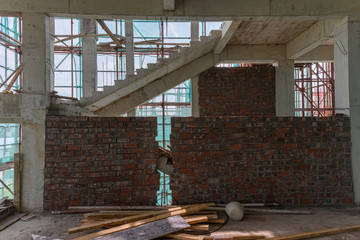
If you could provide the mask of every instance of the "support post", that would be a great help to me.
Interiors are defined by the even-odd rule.
[[[191,79],[191,97],[192,117],[200,117],[200,113],[199,98],[199,91],[198,87],[199,81],[199,76],[197,76]]]
[[[345,115],[350,117],[351,152],[352,164],[354,199],[355,203],[360,203],[360,93],[360,73],[359,69],[360,55],[360,49],[359,45],[360,39],[360,20],[349,20],[335,31],[334,43],[335,65],[335,105],[336,113]]]
[[[125,20],[125,27],[126,55],[126,74],[127,76],[131,76],[134,75],[134,47],[133,28],[133,20]]]
[[[92,97],[94,92],[97,86],[97,46],[96,37],[86,37],[88,36],[82,38],[82,54],[83,60],[82,58],[83,81],[83,97]],[[96,34],[97,30],[96,19],[81,19],[81,34]]]
[[[278,60],[276,67],[276,72],[275,76],[276,80],[275,84],[276,88],[275,93],[276,91],[275,104],[276,116],[295,116],[295,110],[294,87],[294,60]]]
[[[191,41],[199,41],[199,22],[197,21],[191,21]]]
[[[49,44],[50,48],[49,51],[49,63],[48,63],[50,67],[50,77],[49,75],[50,81],[50,92],[54,91],[55,87],[54,70],[55,69],[54,54],[55,48],[54,50],[55,34],[55,21],[54,17],[50,17],[49,22],[50,39]]]
[[[22,137],[23,169],[21,178],[22,192],[21,199],[22,211],[26,211],[39,212],[43,211],[44,185],[45,146],[45,137],[46,133],[45,122],[47,110],[50,104],[50,78],[51,74],[50,49],[50,37],[49,16],[41,13],[23,13],[23,73],[24,75],[21,111],[22,123]]]
[[[19,212],[21,208],[21,158],[19,153],[18,153],[14,155],[14,203],[15,211]]]

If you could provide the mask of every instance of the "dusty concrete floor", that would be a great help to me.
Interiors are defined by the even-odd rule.
[[[360,224],[360,207],[334,208],[326,207],[302,208],[299,210],[311,210],[313,214],[309,215],[260,214],[256,213],[246,214],[243,220],[239,222],[230,220],[218,231],[211,234],[213,235],[234,234],[240,235],[255,234],[265,235],[268,238],[272,237],[317,230],[335,227]],[[64,240],[84,235],[80,233],[71,235],[67,234],[67,229],[71,227],[77,226],[83,215],[81,214],[74,214],[70,215],[37,215],[36,218],[27,222],[19,221],[0,232],[0,240],[27,240],[32,239],[31,234],[43,235],[54,238],[59,238]],[[360,231],[327,237],[317,238],[324,240],[356,240],[360,239]],[[216,224],[211,226],[211,230],[217,229],[220,225]]]

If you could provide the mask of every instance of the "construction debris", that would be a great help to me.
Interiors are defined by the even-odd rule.
[[[179,206],[174,206],[166,208],[147,208],[140,207],[137,209],[130,209],[127,207],[120,207],[123,209],[116,210],[117,207],[112,207],[105,211],[100,206],[101,211],[85,214],[80,226],[68,229],[69,234],[104,228],[108,229],[102,230],[73,239],[80,240],[95,239],[99,240],[128,239],[141,240],[156,239],[163,236],[167,239],[179,239],[183,240],[190,239],[202,240],[207,239],[219,239],[204,235],[190,234],[190,231],[206,231],[208,234],[209,225],[203,223],[216,221],[224,224],[225,219],[219,219],[217,213],[213,211],[208,211],[209,206],[214,208],[215,204],[211,203],[209,204],[203,204]],[[234,236],[226,236],[232,239],[261,239],[265,236],[253,235],[245,238],[238,238]]]

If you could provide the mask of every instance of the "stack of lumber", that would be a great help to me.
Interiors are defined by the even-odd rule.
[[[91,239],[104,240],[121,239],[126,240],[130,239],[134,240],[165,239],[196,240],[201,240],[222,239],[194,233],[193,231],[209,231],[209,223],[224,223],[224,219],[219,219],[216,211],[209,211],[208,208],[216,205],[211,203],[209,204],[202,204],[181,206],[165,208],[152,208],[140,210],[135,208],[128,210],[114,208],[85,214],[80,226],[68,229],[68,233],[73,234],[73,233],[86,232],[82,237],[73,238],[76,240],[84,240]],[[264,236],[255,235],[251,236],[224,236],[224,239],[234,239],[238,240],[243,239],[263,239]],[[93,232],[89,234],[90,229]]]

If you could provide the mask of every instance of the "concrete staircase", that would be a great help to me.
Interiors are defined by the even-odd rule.
[[[197,75],[218,63],[218,56],[214,55],[213,51],[218,42],[221,37],[221,30],[216,30],[211,32],[210,36],[201,36],[200,41],[190,41],[190,47],[182,47],[179,52],[171,52],[169,58],[159,59],[159,62],[155,64],[148,64],[148,69],[136,69],[136,75],[131,76],[124,80],[116,80],[114,86],[104,86],[104,90],[95,92],[92,98],[81,98],[80,105],[96,115],[103,116],[118,116],[131,110],[141,104],[174,87],[184,81]]]

